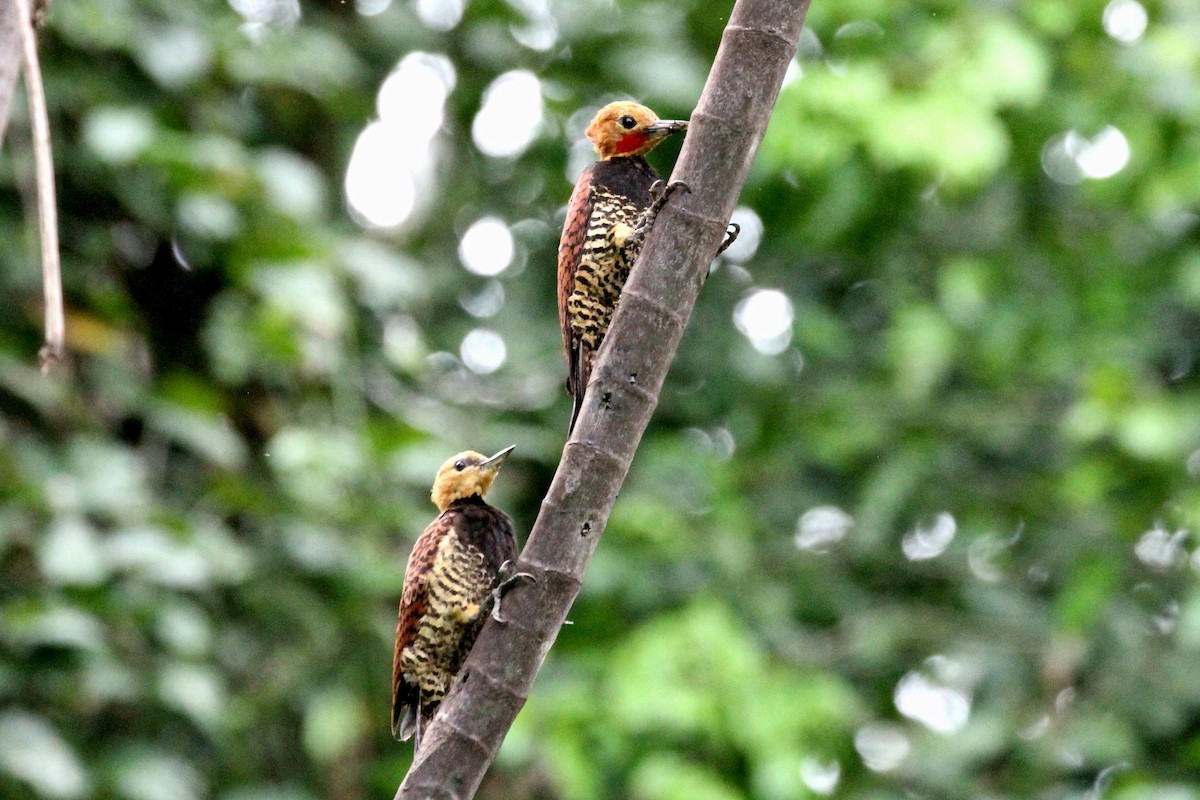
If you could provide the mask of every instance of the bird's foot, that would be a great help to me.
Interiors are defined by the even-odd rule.
[[[492,592],[492,603],[491,616],[496,622],[502,624],[506,622],[501,613],[501,602],[504,595],[517,583],[522,580],[527,580],[536,583],[537,579],[533,574],[519,572],[511,573],[511,561],[504,561],[499,570],[499,582]]]
[[[624,246],[627,248],[631,246],[639,246],[655,223],[658,213],[676,191],[691,192],[690,187],[682,181],[674,181],[670,183],[665,183],[661,179],[656,181],[649,187],[652,200],[650,205],[643,213],[638,223],[630,235],[626,238]]]
[[[651,186],[649,190],[653,201],[652,205],[657,204],[659,208],[669,199],[670,195],[676,191],[690,192],[691,190],[689,185],[682,181],[673,181],[668,184],[661,179],[657,179]]]
[[[738,223],[730,222],[726,231],[726,236],[723,242],[717,251],[717,255],[719,255],[735,242],[740,233],[740,226]]]

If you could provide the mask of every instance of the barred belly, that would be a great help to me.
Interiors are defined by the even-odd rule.
[[[462,541],[452,530],[440,543],[431,573],[426,579],[428,606],[412,643],[401,652],[401,663],[405,679],[419,688],[423,705],[440,702],[444,697],[466,657],[483,622],[482,608],[491,591],[492,581],[482,553]]]
[[[575,286],[567,305],[572,331],[577,335],[584,349],[593,352],[597,350],[607,330],[623,287],[640,247],[625,247],[625,240],[639,221],[642,211],[625,196],[600,191],[596,196],[575,278]]]

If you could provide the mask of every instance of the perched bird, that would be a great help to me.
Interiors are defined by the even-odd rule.
[[[576,424],[594,359],[609,325],[624,284],[654,218],[676,184],[651,192],[661,179],[643,157],[672,133],[687,129],[688,121],[659,119],[651,110],[637,103],[623,101],[608,104],[599,111],[585,131],[600,158],[581,173],[570,198],[559,247],[557,285],[560,320],[567,364],[567,392],[574,397],[570,429]]]
[[[394,737],[402,741],[416,734],[415,746],[419,749],[423,729],[433,716],[463,664],[483,624],[489,603],[494,617],[500,620],[498,603],[507,565],[517,554],[512,520],[506,513],[487,504],[483,499],[513,445],[489,457],[468,450],[447,460],[437,472],[430,498],[441,512],[416,541],[406,569],[394,650],[391,724]]]

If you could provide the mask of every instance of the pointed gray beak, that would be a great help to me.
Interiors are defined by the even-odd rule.
[[[646,133],[657,136],[666,136],[681,131],[686,130],[689,124],[687,120],[658,120],[645,128]]]
[[[496,453],[479,464],[480,469],[487,471],[493,471],[498,470],[504,461],[515,448],[515,444]]]

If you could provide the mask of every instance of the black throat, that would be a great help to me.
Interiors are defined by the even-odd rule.
[[[660,177],[643,156],[618,156],[597,163],[593,177],[594,184],[608,192],[630,198],[639,207],[646,207],[650,202],[650,187]]]

